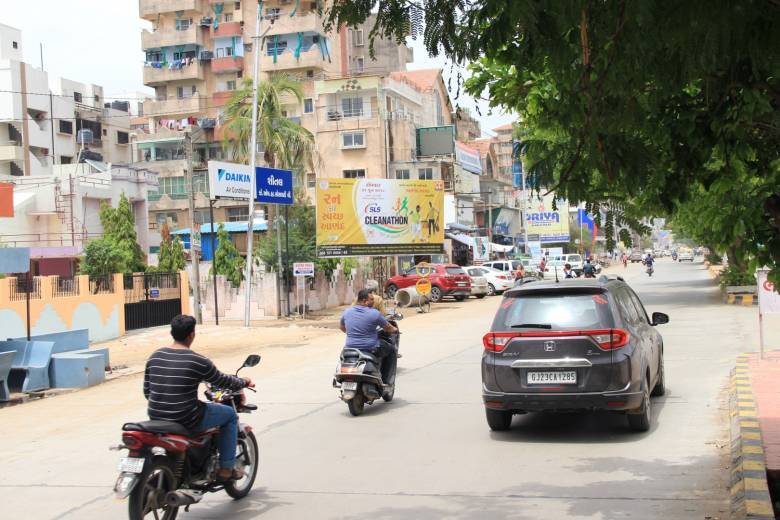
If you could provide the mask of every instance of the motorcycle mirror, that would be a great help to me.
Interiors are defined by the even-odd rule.
[[[400,313],[397,312],[393,314],[393,318],[396,320],[401,320],[403,319],[403,315]]]
[[[261,360],[261,356],[260,355],[256,355],[252,354],[254,355],[249,355],[242,366],[242,368],[245,367],[253,367],[259,364]]]

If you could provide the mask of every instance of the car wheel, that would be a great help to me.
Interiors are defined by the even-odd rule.
[[[628,422],[631,429],[638,432],[645,432],[650,429],[651,419],[651,404],[649,386],[649,378],[645,381],[643,396],[643,401],[640,413],[633,413],[628,415]]]
[[[455,300],[461,302],[459,301],[464,301],[466,298],[466,296],[454,296]]]
[[[488,295],[493,296],[497,294],[496,291],[495,286],[492,284],[488,284]]]
[[[490,409],[486,408],[486,418],[489,426],[492,431],[505,431],[510,429],[512,418],[512,413],[508,411]]]
[[[440,288],[439,287],[434,285],[431,289],[430,298],[431,302],[438,302],[440,301],[442,297],[442,293]]]
[[[393,284],[389,284],[386,289],[386,293],[389,299],[394,299],[395,296],[398,290],[397,286]]]
[[[659,397],[664,395],[666,390],[665,387],[665,372],[664,367],[663,354],[661,354],[658,371],[658,378],[655,386],[651,394],[652,397]]]

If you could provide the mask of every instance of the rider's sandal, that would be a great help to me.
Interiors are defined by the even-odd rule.
[[[233,468],[231,474],[227,476],[221,476],[218,472],[216,480],[219,482],[226,482],[243,479],[246,475],[243,471],[239,469]]]

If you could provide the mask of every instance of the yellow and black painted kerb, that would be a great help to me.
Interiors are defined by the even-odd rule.
[[[726,297],[725,303],[733,305],[740,305],[749,306],[758,304],[758,300],[754,295],[750,294],[727,294]]]
[[[747,360],[749,355],[742,355],[737,358],[736,367],[732,373],[730,387],[730,401],[731,473],[730,488],[732,519],[775,519],[767,482],[766,465],[755,401],[752,391]]]

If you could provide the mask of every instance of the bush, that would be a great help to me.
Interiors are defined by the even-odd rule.
[[[712,265],[718,265],[722,263],[722,257],[716,253],[709,253],[709,254],[705,256],[705,260],[711,264]]]
[[[723,286],[748,286],[757,284],[754,274],[749,272],[740,271],[733,266],[730,266],[721,272],[720,279],[720,284]]]

